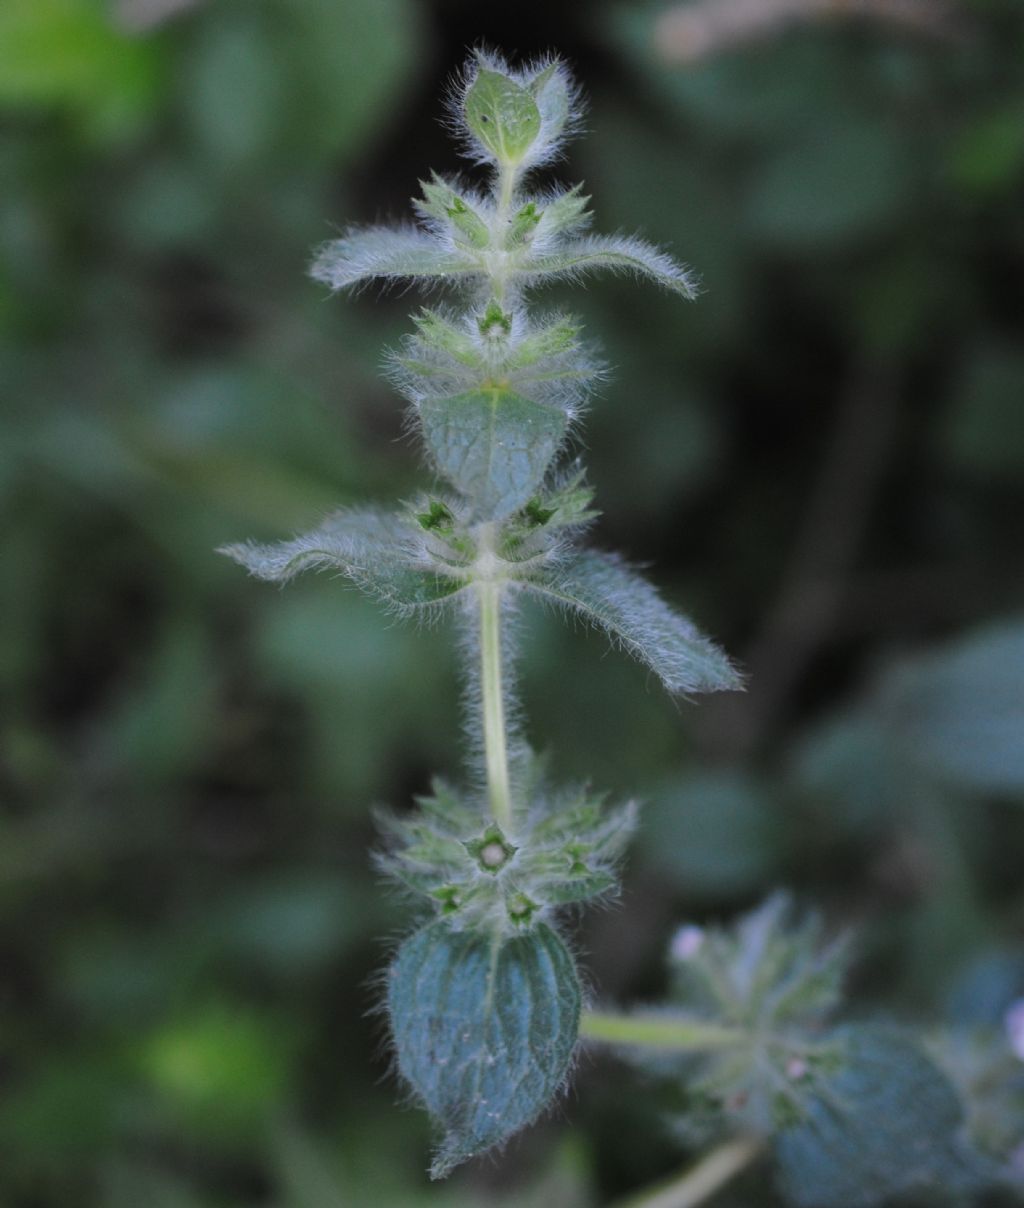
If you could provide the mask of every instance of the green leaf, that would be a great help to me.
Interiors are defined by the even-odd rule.
[[[550,359],[575,354],[579,348],[580,324],[570,319],[560,318],[530,331],[511,348],[507,365],[511,369],[524,369]]]
[[[461,279],[481,272],[479,263],[467,252],[452,251],[441,244],[429,233],[412,227],[400,228],[373,227],[362,229],[350,229],[342,238],[328,242],[317,252],[310,270],[312,277],[336,291],[377,277],[386,280],[413,278]]]
[[[664,603],[654,587],[613,555],[583,550],[523,581],[526,588],[541,596],[552,600],[601,628],[656,674],[670,692],[683,694],[741,688],[741,679],[723,652],[697,630],[693,623]]]
[[[578,869],[561,879],[551,877],[542,882],[544,894],[547,902],[553,905],[562,905],[587,901],[600,897],[618,887],[619,879],[617,875],[602,869],[590,869],[581,865]]]
[[[814,914],[797,915],[787,894],[775,893],[729,928],[699,929],[702,939],[694,950],[673,944],[669,954],[673,977],[673,999],[688,1009],[714,1016],[723,1015],[746,1028],[752,1036],[814,1035],[823,1020],[837,1005],[849,955],[846,937],[823,943],[821,920]]]
[[[522,269],[529,276],[574,276],[600,269],[629,273],[648,278],[691,300],[697,296],[696,282],[688,270],[679,265],[666,254],[641,239],[616,236],[589,236],[569,241],[554,251],[531,258]]]
[[[514,247],[528,242],[536,231],[542,215],[535,202],[531,200],[521,207],[512,218],[506,236],[506,247]]]
[[[481,351],[477,344],[465,329],[457,325],[441,313],[426,308],[412,316],[419,339],[425,348],[445,354],[464,366],[482,370],[484,363]]]
[[[489,246],[491,236],[489,229],[472,205],[454,188],[435,172],[430,181],[421,181],[424,197],[423,201],[415,204],[422,214],[449,225],[456,241],[478,249]]]
[[[801,1208],[865,1208],[914,1189],[968,1188],[973,1181],[975,1164],[962,1141],[963,1112],[956,1092],[945,1076],[911,1038],[894,1029],[863,1025],[846,1027],[833,1035],[840,1043],[840,1057],[833,1072],[821,1076],[816,1091],[807,1102],[805,1119],[777,1136],[776,1151],[780,1187],[785,1197]]]
[[[587,209],[590,197],[582,193],[582,185],[578,184],[542,202],[541,220],[538,226],[538,235],[542,237],[564,234],[587,226],[591,216]]]
[[[424,1104],[443,1133],[431,1170],[432,1178],[444,1177],[457,1165],[501,1143],[534,1120],[557,1094],[566,1079],[578,1031],[581,993],[573,960],[560,938],[543,922],[524,934],[505,939],[472,931],[456,932],[443,920],[426,926],[403,943],[389,972],[387,1001],[400,1072]]]
[[[901,755],[929,777],[936,777],[975,791],[1019,795],[1024,788],[1024,622],[1018,619],[973,633],[932,654],[898,665],[884,678],[874,702],[876,715],[885,719],[886,733]]]
[[[440,473],[471,501],[476,510],[486,518],[500,518],[524,506],[537,489],[566,434],[569,418],[564,411],[500,387],[467,391],[456,396],[425,398],[418,407],[424,437]]]
[[[401,613],[436,606],[462,590],[466,581],[440,573],[433,565],[421,560],[410,543],[411,528],[406,517],[365,510],[338,511],[316,530],[287,542],[265,545],[246,543],[226,546],[217,550],[247,568],[256,577],[275,582],[285,582],[307,569],[337,569],[368,594],[380,599]]]
[[[556,61],[549,64],[529,81],[529,90],[536,102],[541,120],[542,137],[546,143],[551,143],[560,138],[568,125],[572,108],[573,93],[567,71],[560,62]]]
[[[502,164],[513,166],[522,162],[541,130],[541,115],[537,102],[529,91],[506,75],[481,65],[465,97],[464,111],[467,128],[488,154]]]

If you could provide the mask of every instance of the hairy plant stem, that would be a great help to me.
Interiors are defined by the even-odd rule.
[[[618,1204],[616,1208],[692,1208],[706,1201],[760,1156],[764,1149],[764,1143],[758,1138],[742,1137],[725,1142],[680,1175],[658,1186]]]
[[[496,206],[495,231],[499,246],[504,247],[506,242],[507,229],[512,217],[512,205],[519,176],[518,168],[504,164],[500,164],[495,186]],[[507,281],[505,272],[496,272],[492,270],[491,277],[492,294],[499,305],[505,306]]]
[[[699,1052],[732,1047],[746,1038],[746,1033],[739,1030],[707,1023],[661,1016],[627,1016],[591,1011],[583,1014],[580,1026],[580,1035],[585,1038],[612,1044],[631,1045],[652,1048]]]
[[[514,168],[502,166],[499,176],[498,191],[498,218],[499,224],[506,224],[509,218],[518,174]]]
[[[501,583],[491,580],[483,580],[476,583],[479,605],[479,632],[481,688],[485,761],[489,802],[494,821],[505,834],[511,833],[512,813],[502,675],[501,628]]]

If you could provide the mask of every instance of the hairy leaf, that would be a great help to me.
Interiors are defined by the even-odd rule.
[[[525,274],[540,276],[573,276],[599,269],[632,273],[649,278],[690,300],[697,296],[696,282],[690,273],[666,254],[641,239],[614,236],[589,236],[567,241],[550,252],[534,257],[522,268]]]
[[[483,353],[478,343],[464,326],[454,322],[446,315],[425,307],[421,312],[412,316],[422,348],[453,359],[461,365],[482,372],[484,365]],[[417,372],[423,372],[423,366],[413,366]],[[412,345],[412,351],[422,351],[416,345]],[[427,365],[432,371],[435,367]]]
[[[737,689],[742,683],[726,656],[686,618],[665,604],[652,586],[615,556],[585,550],[532,576],[523,586],[545,598],[549,598],[605,630],[641,662],[656,673],[670,692],[683,693]]]
[[[776,1145],[779,1183],[785,1197],[802,1208],[866,1208],[913,1189],[968,1187],[974,1178],[974,1164],[961,1137],[963,1111],[954,1087],[911,1038],[894,1029],[866,1025],[846,1027],[836,1034],[842,1055],[832,1074],[822,1077],[807,1104],[806,1118],[779,1134]]]
[[[481,65],[465,97],[465,119],[470,132],[486,151],[502,164],[513,165],[520,163],[541,131],[541,114],[534,96],[509,76]]]
[[[456,188],[435,172],[430,181],[420,181],[424,196],[422,201],[417,204],[417,208],[425,218],[432,218],[447,225],[456,241],[478,248],[487,247],[490,241],[490,231],[471,201],[467,200]]]
[[[350,229],[342,238],[331,241],[322,246],[315,257],[310,272],[313,277],[336,291],[375,278],[390,280],[415,277],[447,279],[460,279],[480,272],[479,263],[467,252],[453,251],[428,232],[413,227],[399,228],[372,227],[361,229]]]
[[[509,366],[513,369],[520,369],[543,363],[551,358],[560,358],[578,352],[580,325],[569,318],[560,317],[553,321],[528,331],[509,351]]]
[[[552,143],[561,137],[569,123],[572,110],[573,92],[567,72],[561,63],[556,61],[549,64],[530,80],[529,89],[535,100],[541,117],[541,138],[546,143]]]
[[[567,1074],[578,1031],[581,994],[574,963],[562,940],[544,923],[524,934],[503,939],[487,933],[454,930],[441,920],[427,926],[403,942],[389,973],[387,999],[400,1072],[423,1102],[443,1134],[430,1174],[443,1178],[454,1166],[500,1143],[534,1120],[557,1094]]]
[[[541,219],[537,229],[538,239],[544,239],[584,228],[589,224],[591,216],[587,209],[590,197],[582,192],[583,185],[578,184],[543,201]]]
[[[672,949],[673,997],[684,1006],[712,1015],[725,1014],[755,1033],[780,1035],[798,1031],[813,1032],[838,1001],[849,954],[845,938],[825,944],[821,920],[813,913],[797,915],[787,894],[777,892],[730,927],[701,929],[702,941],[694,951]]]
[[[367,510],[339,511],[314,531],[286,542],[262,545],[250,542],[222,547],[219,551],[244,566],[258,578],[283,583],[305,570],[334,568],[363,590],[400,611],[415,610],[439,604],[465,587],[464,580],[439,574],[433,567],[421,562],[411,541],[409,524],[404,517]]]
[[[468,391],[452,397],[426,398],[418,406],[424,437],[441,474],[466,496],[484,518],[500,518],[525,505],[537,489],[564,438],[568,425],[568,415],[563,411],[500,387]]]

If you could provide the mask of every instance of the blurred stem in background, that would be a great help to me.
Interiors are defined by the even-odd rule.
[[[758,1139],[741,1137],[723,1143],[687,1169],[682,1174],[640,1195],[618,1202],[614,1208],[694,1208],[710,1199],[727,1184],[754,1163],[764,1152],[763,1143]]]

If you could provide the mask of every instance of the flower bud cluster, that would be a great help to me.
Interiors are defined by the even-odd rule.
[[[391,840],[388,850],[378,857],[383,869],[413,893],[428,900],[440,916],[457,929],[467,928],[498,935],[518,933],[548,919],[557,908],[612,894],[617,886],[616,866],[635,824],[636,808],[633,802],[613,809],[583,790],[553,798],[541,785],[534,790],[534,803],[512,837],[493,823],[483,823],[478,802],[467,800],[445,783],[435,782],[431,796],[418,799],[418,812],[409,817],[384,816],[382,823]]]

